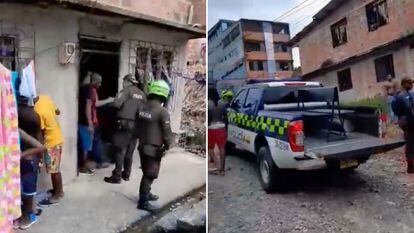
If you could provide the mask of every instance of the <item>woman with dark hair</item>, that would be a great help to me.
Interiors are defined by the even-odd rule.
[[[226,107],[223,103],[219,102],[220,97],[215,87],[209,84],[208,91],[208,151],[209,157],[214,161],[215,168],[209,170],[211,174],[225,175],[225,157],[226,153],[225,151],[225,147],[227,140],[227,136],[225,124],[226,112]],[[218,148],[220,153],[216,153],[215,149],[216,145]]]

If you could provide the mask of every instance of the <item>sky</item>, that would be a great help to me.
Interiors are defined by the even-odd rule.
[[[237,20],[243,18],[265,20],[273,21],[277,19],[277,21],[289,23],[292,37],[312,21],[312,16],[316,14],[321,8],[327,4],[330,0],[208,0],[208,27],[209,29],[217,23],[219,19]],[[300,66],[299,52],[297,48],[293,50],[294,67]],[[295,7],[296,8],[281,18],[277,18]]]

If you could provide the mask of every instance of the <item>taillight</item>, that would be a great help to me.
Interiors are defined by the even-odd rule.
[[[303,121],[295,121],[289,124],[288,134],[290,146],[292,151],[295,152],[303,152],[304,150],[304,138]]]

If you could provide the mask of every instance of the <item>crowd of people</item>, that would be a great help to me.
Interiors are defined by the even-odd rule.
[[[37,96],[35,91],[26,96],[21,90],[22,83],[28,81],[21,77],[12,82],[12,73],[0,64],[0,73],[2,80],[1,89],[2,144],[9,146],[1,148],[0,159],[0,225],[0,233],[10,233],[13,229],[27,229],[35,223],[42,212],[42,206],[50,206],[58,204],[64,197],[61,169],[60,168],[64,138],[57,116],[63,113],[55,105],[50,97],[46,95]],[[150,83],[145,92],[133,75],[126,75],[123,79],[123,89],[114,97],[99,101],[98,90],[102,83],[102,77],[96,73],[89,73],[84,80],[80,89],[79,102],[79,117],[78,134],[81,151],[79,158],[80,164],[78,169],[80,173],[92,174],[95,170],[88,165],[88,158],[92,156],[97,164],[96,168],[105,168],[111,165],[104,162],[99,148],[100,136],[97,108],[104,105],[109,104],[117,110],[116,131],[111,141],[115,152],[115,167],[111,176],[105,177],[104,181],[113,184],[120,184],[121,180],[128,181],[131,171],[133,153],[139,141],[138,147],[143,174],[139,191],[139,198],[137,208],[152,211],[156,209],[150,202],[159,198],[151,192],[151,185],[158,175],[162,158],[173,142],[169,114],[164,106],[170,95],[170,86],[163,80],[157,80]],[[51,176],[52,189],[47,191],[47,198],[36,203],[37,187],[39,170],[43,168]],[[31,82],[33,87],[35,81],[33,76]]]

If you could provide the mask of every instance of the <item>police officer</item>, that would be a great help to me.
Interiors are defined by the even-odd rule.
[[[224,104],[226,108],[230,107],[230,104],[232,100],[234,95],[232,91],[230,90],[223,90],[221,93],[221,99],[219,101],[220,104]]]
[[[404,136],[406,141],[406,146],[405,151],[407,162],[407,173],[414,173],[414,93],[412,90],[414,81],[407,77],[402,79],[401,83],[402,91],[397,95],[392,103],[392,109],[397,116],[399,125],[404,132]]]
[[[137,144],[137,140],[134,134],[136,117],[139,109],[143,107],[143,105],[146,101],[146,97],[143,91],[137,87],[138,82],[134,76],[128,73],[123,79],[123,89],[116,97],[114,101],[113,106],[118,109],[117,114],[117,129],[113,137],[113,145],[115,149],[115,168],[112,173],[112,176],[104,178],[104,181],[110,183],[121,183],[121,178],[128,182],[131,171],[133,152]]]
[[[170,117],[164,105],[168,98],[170,90],[169,86],[164,80],[157,80],[150,84],[148,91],[148,102],[144,104],[143,109],[139,111],[137,121],[140,129],[139,134],[139,149],[142,170],[143,174],[140,185],[140,196],[137,208],[151,211],[156,209],[148,202],[150,201],[158,199],[158,197],[151,193],[151,186],[154,180],[158,177],[161,159],[165,152],[170,148],[173,139],[170,124]]]

